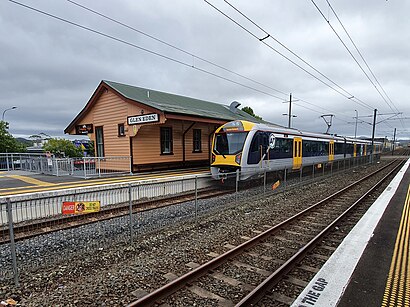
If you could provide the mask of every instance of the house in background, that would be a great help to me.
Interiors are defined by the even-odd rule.
[[[70,134],[87,135],[94,143],[96,157],[126,156],[131,157],[132,171],[185,167],[202,166],[209,165],[212,136],[217,127],[229,121],[240,119],[256,122],[261,122],[242,110],[238,109],[239,103],[234,102],[229,106],[197,99],[109,81],[101,81],[97,88],[85,106],[63,132]]]

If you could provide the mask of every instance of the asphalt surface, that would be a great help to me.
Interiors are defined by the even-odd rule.
[[[381,306],[391,263],[396,239],[410,180],[410,172],[407,171],[393,198],[391,200],[376,228],[373,236],[370,240],[363,254],[339,303],[337,307],[364,307]]]
[[[112,177],[105,177],[89,179],[85,179],[69,176],[57,176],[34,173],[22,171],[0,171],[0,196],[5,196],[28,193],[35,192],[49,191],[68,188],[72,188],[96,185],[104,184],[139,181],[149,179],[154,179],[178,176],[191,175],[210,174],[209,169],[203,168],[201,169],[188,169],[159,172],[119,175]]]

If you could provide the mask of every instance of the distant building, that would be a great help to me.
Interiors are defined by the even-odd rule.
[[[94,142],[95,155],[99,157],[108,156],[130,156],[133,171],[190,166],[200,166],[209,165],[211,140],[214,131],[221,125],[229,121],[239,119],[259,122],[261,121],[238,109],[239,104],[234,102],[229,106],[187,97],[109,81],[102,81],[99,85],[84,108],[67,127],[64,132],[69,134],[86,135]]]

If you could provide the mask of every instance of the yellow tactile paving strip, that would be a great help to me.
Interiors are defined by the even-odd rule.
[[[7,175],[6,177],[12,178],[15,179],[28,183],[38,186],[52,186],[56,184],[52,183],[51,183],[39,180],[28,176],[16,175]]]
[[[97,180],[67,182],[55,183],[50,183],[34,179],[27,176],[12,175],[8,175],[8,177],[12,177],[35,185],[31,187],[24,187],[4,188],[0,189],[0,196],[8,196],[12,195],[39,192],[58,190],[72,188],[87,187],[96,185],[120,183],[133,182],[142,180],[159,179],[173,176],[196,175],[209,173],[205,170],[187,171],[178,171],[155,174],[150,174],[136,175],[120,177],[96,179]],[[31,179],[31,182],[27,181]]]
[[[402,307],[410,307],[410,251],[409,244],[410,222],[410,185],[409,185],[401,219],[396,239],[393,255],[385,290],[381,307],[393,306]]]

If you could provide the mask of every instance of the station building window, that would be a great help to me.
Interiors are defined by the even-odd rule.
[[[96,138],[96,156],[99,157],[104,157],[104,144],[103,131],[103,127],[97,127],[95,128]]]
[[[118,136],[120,137],[125,136],[125,126],[122,122],[121,124],[118,124]]]
[[[161,127],[160,129],[161,149],[161,154],[172,154],[173,152],[173,147],[172,128],[170,127]]]
[[[201,137],[201,130],[199,129],[193,129],[193,152],[202,152],[202,151],[201,144],[202,146]]]

